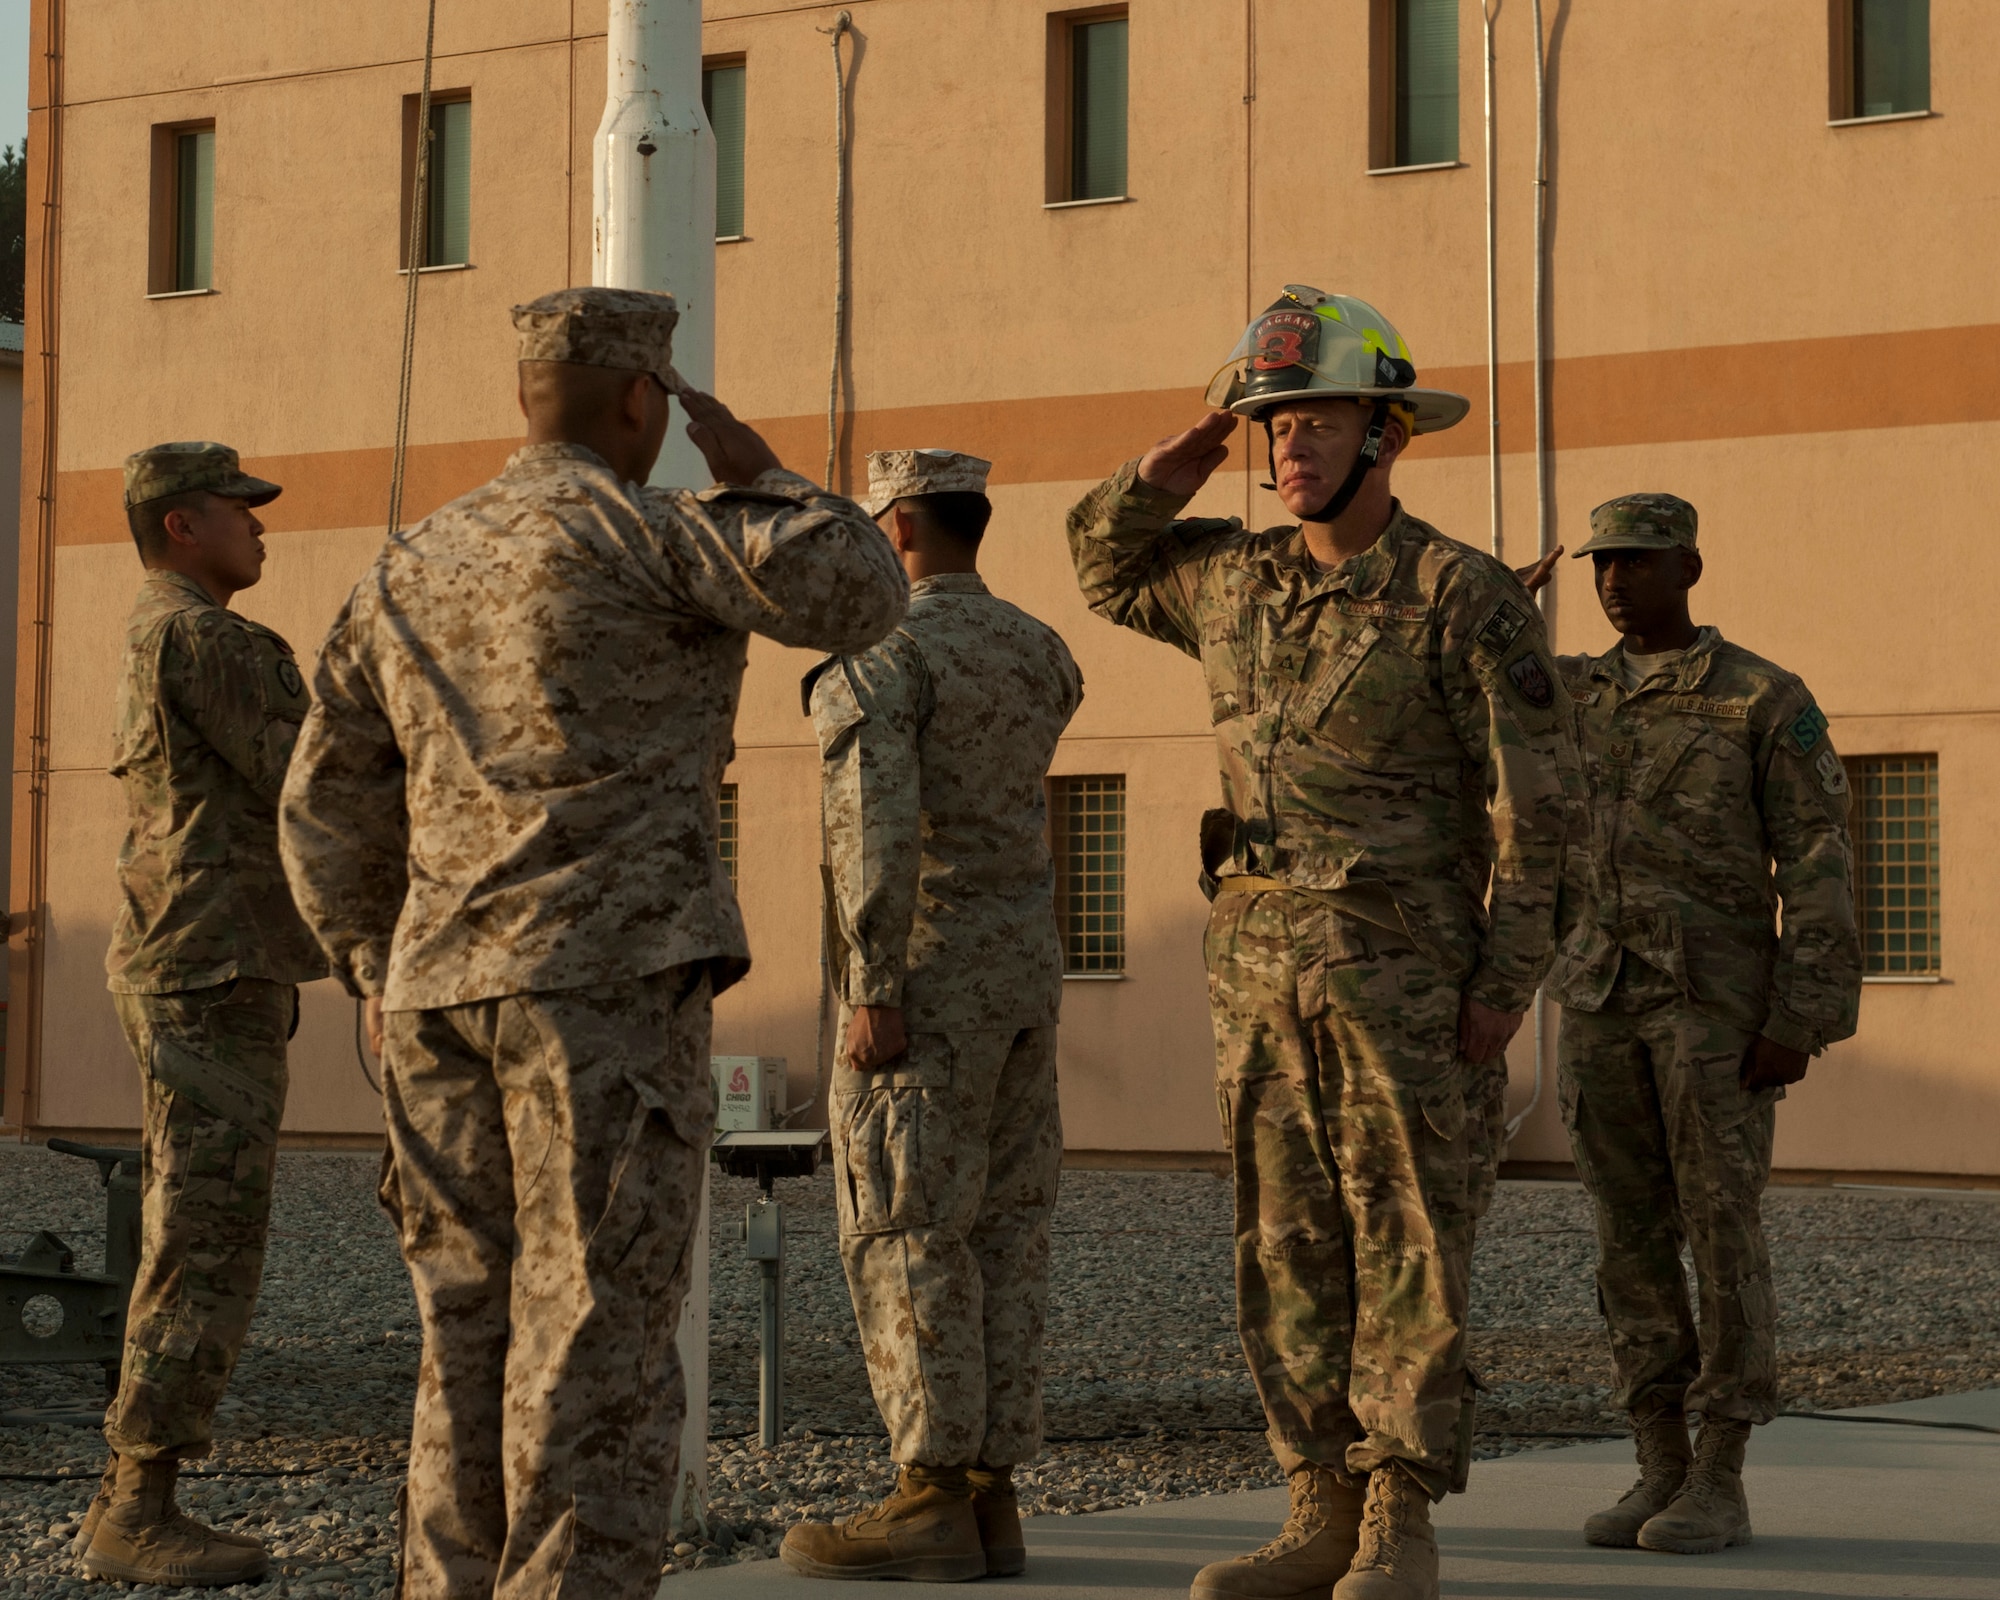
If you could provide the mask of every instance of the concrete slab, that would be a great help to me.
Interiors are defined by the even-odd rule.
[[[1633,1474],[1629,1446],[1614,1441],[1526,1453],[1477,1466],[1470,1494],[1449,1498],[1437,1513],[1444,1559],[1443,1595],[1495,1600],[1661,1600],[1695,1594],[1732,1600],[1828,1600],[1845,1597],[2000,1600],[2000,1434],[1882,1423],[1784,1419],[1756,1432],[1746,1476],[1757,1535],[1752,1545],[1709,1557],[1681,1557],[1590,1548],[1577,1532],[1585,1515],[1621,1494]],[[1277,1529],[1287,1509],[1284,1490],[1265,1490],[1073,1517],[1038,1517],[1027,1523],[1030,1569],[1022,1577],[995,1581],[1014,1600],[1178,1600],[1201,1564],[1255,1546]],[[663,1600],[802,1600],[804,1583],[773,1561],[721,1567],[662,1580]],[[1843,1412],[2000,1428],[2000,1390]],[[837,1600],[910,1600],[907,1585],[855,1584],[840,1588]]]

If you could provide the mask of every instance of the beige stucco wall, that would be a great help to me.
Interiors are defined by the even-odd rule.
[[[1933,0],[1934,119],[1828,129],[1822,12],[1688,0],[1674,7],[1551,7],[1550,500],[1553,535],[1574,542],[1590,505],[1631,487],[1672,488],[1700,505],[1709,564],[1700,615],[1808,678],[1848,755],[1936,751],[1943,776],[1945,983],[1869,986],[1859,1035],[1821,1061],[1780,1117],[1782,1166],[1993,1174],[2000,1078],[1981,1042],[2000,942],[1989,833],[2000,738],[1981,646],[2000,468],[2000,301],[1989,177],[2000,151],[2000,18],[1976,0]],[[1252,312],[1289,279],[1370,296],[1395,317],[1425,374],[1474,394],[1473,418],[1410,453],[1397,482],[1411,510],[1477,545],[1489,538],[1478,6],[1461,5],[1461,168],[1368,178],[1364,0],[1133,0],[1129,204],[1043,209],[1046,6],[1022,0],[858,0],[853,92],[853,300],[843,473],[871,446],[951,443],[997,460],[990,582],[1065,632],[1089,690],[1055,770],[1127,775],[1131,964],[1123,981],[1068,983],[1061,1076],[1069,1141],[1081,1149],[1188,1151],[1216,1145],[1192,836],[1217,787],[1195,665],[1087,615],[1069,575],[1061,515],[1094,478],[1198,410],[1198,391]],[[250,31],[218,0],[191,0],[157,50],[125,50],[154,8],[110,0],[69,17],[48,925],[39,1123],[129,1126],[137,1097],[100,980],[120,816],[105,764],[118,631],[138,573],[118,523],[115,467],[155,437],[225,437],[293,487],[272,509],[270,576],[240,604],[309,651],[380,538],[404,284],[395,270],[401,97],[418,87],[420,40],[404,5],[284,8]],[[422,280],[409,511],[420,512],[490,473],[516,434],[505,307],[588,271],[590,141],[602,95],[602,5],[561,0],[442,4],[436,82],[474,94],[472,269]],[[832,299],[831,6],[711,3],[704,47],[749,62],[745,240],[719,251],[718,389],[805,471],[819,474]],[[743,899],[757,966],[718,1007],[718,1050],[785,1055],[808,1093],[817,978],[815,764],[795,690],[802,654],[756,645],[737,733]],[[1523,561],[1535,545],[1528,362],[1532,79],[1527,7],[1503,7],[1498,31],[1504,553]],[[147,129],[206,114],[218,119],[216,296],[145,300]],[[376,1114],[353,1059],[350,1003],[315,992],[295,1059],[290,1126],[303,1134],[366,1131]],[[1586,583],[1570,572],[1549,600],[1560,649],[1610,643]],[[1197,509],[1277,518],[1239,454]],[[1523,1160],[1564,1156],[1549,1094],[1513,1150]],[[1517,1105],[1534,1077],[1525,1041],[1514,1053]]]

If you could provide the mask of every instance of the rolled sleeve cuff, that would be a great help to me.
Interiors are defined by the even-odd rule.
[[[1466,996],[1494,1010],[1515,1015],[1525,1013],[1531,1005],[1537,985],[1523,983],[1500,972],[1490,964],[1482,963],[1464,989]]]
[[[846,1000],[851,1007],[901,1007],[905,975],[900,964],[877,963],[871,964],[857,959],[850,964]]]
[[[1139,475],[1139,462],[1137,458],[1123,465],[1111,481],[1115,499],[1119,502],[1119,509],[1129,509],[1165,520],[1173,520],[1186,506],[1192,497],[1171,493],[1148,484]]]
[[[1817,1055],[1825,1049],[1824,1030],[1796,1021],[1777,1009],[1773,1009],[1761,1030],[1762,1035],[1779,1045],[1811,1055]]]

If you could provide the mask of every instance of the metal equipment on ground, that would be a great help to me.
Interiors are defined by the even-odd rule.
[[[106,1247],[103,1273],[79,1273],[71,1246],[49,1229],[35,1231],[20,1255],[0,1258],[0,1364],[101,1363],[109,1390],[115,1389],[119,1375],[127,1308],[140,1254],[140,1150],[92,1146],[58,1138],[48,1140],[49,1149],[96,1162],[105,1191]]]

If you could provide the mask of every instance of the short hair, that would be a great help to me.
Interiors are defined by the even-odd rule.
[[[975,491],[952,491],[901,496],[903,503],[910,505],[929,528],[968,547],[976,548],[983,537],[992,516],[992,505],[986,494]]]
[[[175,510],[193,513],[201,508],[209,491],[202,489],[194,489],[147,500],[127,508],[128,525],[143,564],[149,563],[168,549],[170,543],[164,520]]]

